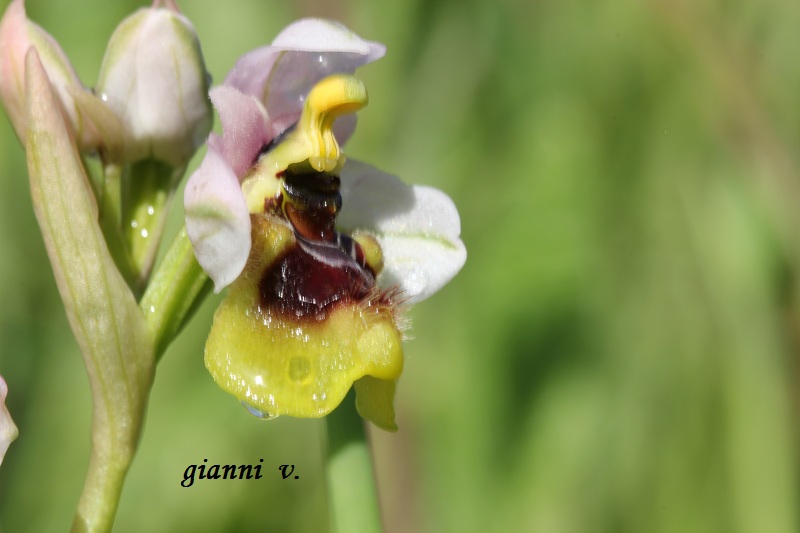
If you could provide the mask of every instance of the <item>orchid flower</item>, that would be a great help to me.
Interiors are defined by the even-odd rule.
[[[271,44],[242,56],[222,85],[211,90],[210,97],[221,118],[223,134],[209,136],[207,156],[187,184],[185,196],[186,224],[198,261],[213,280],[217,293],[230,284],[230,293],[217,311],[206,347],[206,365],[220,386],[235,395],[257,416],[321,417],[336,407],[354,383],[359,414],[385,429],[395,430],[393,400],[395,385],[402,370],[402,309],[424,299],[446,284],[461,269],[466,257],[457,209],[444,193],[428,187],[405,185],[400,179],[354,160],[346,160],[339,146],[354,132],[354,113],[369,100],[362,82],[352,75],[356,68],[384,56],[385,46],[362,39],[338,23],[307,18],[285,28]]]

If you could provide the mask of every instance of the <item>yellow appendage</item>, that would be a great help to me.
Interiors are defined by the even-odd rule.
[[[342,116],[353,113],[367,105],[368,95],[363,83],[356,77],[346,74],[336,74],[323,79],[315,85],[308,95],[300,118],[294,130],[277,146],[263,156],[242,186],[250,213],[263,213],[264,199],[275,197],[280,191],[279,182],[275,176],[293,165],[308,165],[309,171],[324,172],[338,172],[346,161],[332,130],[335,120]]]

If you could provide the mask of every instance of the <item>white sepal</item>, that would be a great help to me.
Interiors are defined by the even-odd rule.
[[[446,194],[431,187],[407,185],[395,176],[385,173],[358,161],[348,160],[341,173],[342,210],[338,219],[338,226],[348,232],[359,229],[371,232],[378,238],[384,257],[384,269],[378,277],[378,284],[384,287],[400,286],[409,303],[417,303],[432,295],[453,278],[466,262],[466,249],[460,238],[460,220],[456,207]]]

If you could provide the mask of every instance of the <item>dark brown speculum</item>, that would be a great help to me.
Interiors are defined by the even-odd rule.
[[[313,243],[302,245],[295,243],[265,271],[260,283],[261,305],[271,311],[300,318],[324,319],[331,310],[339,305],[354,303],[365,299],[376,284],[371,272],[357,264],[351,257],[335,247]]]
[[[307,173],[297,174],[287,171],[284,175],[282,210],[284,216],[292,226],[296,239],[263,273],[259,285],[261,307],[271,312],[294,317],[322,320],[337,306],[364,301],[375,288],[375,274],[365,263],[363,250],[351,237],[335,232],[335,222],[342,203],[339,177],[328,173]]]

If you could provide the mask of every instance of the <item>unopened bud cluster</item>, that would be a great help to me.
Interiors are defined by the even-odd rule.
[[[110,39],[94,91],[83,85],[63,49],[47,32],[27,18],[23,0],[14,0],[7,9],[0,24],[0,97],[17,135],[24,144],[27,132],[25,102],[25,55],[32,49],[36,50],[60,101],[62,110],[81,151],[102,153],[105,163],[129,164],[146,159],[159,160],[174,168],[184,167],[211,130],[212,116],[208,95],[209,82],[196,33],[190,21],[181,14],[174,3],[156,0],[151,7],[140,9],[121,22]]]

